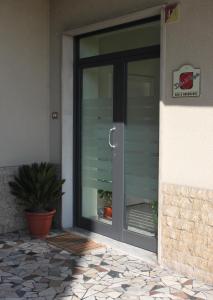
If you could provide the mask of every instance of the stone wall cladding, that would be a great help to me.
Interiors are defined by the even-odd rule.
[[[212,284],[213,282],[213,191],[170,184],[162,184],[162,209],[161,213],[162,229],[162,240],[161,244],[162,250],[162,263],[180,272]]]
[[[17,171],[18,167],[0,167],[0,234],[10,232],[17,230],[20,230],[25,228],[25,220],[23,210],[17,203],[14,198],[10,193],[10,191],[8,183],[12,179],[14,175]]]

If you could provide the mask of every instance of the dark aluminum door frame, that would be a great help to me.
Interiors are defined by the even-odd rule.
[[[124,109],[120,109],[123,97],[126,97],[125,92],[121,93],[118,90],[124,90],[123,88],[119,89],[119,87],[124,86],[125,82],[125,76],[119,76],[123,73],[124,63],[116,63],[112,64],[104,62],[103,63],[87,64],[79,65],[78,70],[78,90],[76,95],[75,112],[75,116],[76,125],[74,129],[75,135],[74,139],[75,143],[74,166],[74,180],[74,195],[76,195],[75,208],[75,225],[94,232],[99,233],[114,239],[121,241],[122,230],[123,226],[123,208],[120,204],[123,199],[123,193],[119,192],[123,190],[123,169],[122,171],[123,164],[122,151],[120,151],[120,146],[114,149],[112,155],[113,174],[112,175],[113,195],[113,199],[117,199],[112,201],[113,211],[113,215],[117,216],[114,218],[111,225],[88,219],[81,216],[82,208],[81,177],[81,114],[83,71],[85,69],[101,66],[112,65],[114,69],[113,70],[113,117],[112,115],[113,123],[117,130],[113,134],[117,144],[121,146],[122,140],[120,133],[121,131]]]
[[[134,245],[153,252],[157,252],[157,242],[156,238],[152,238],[139,234],[128,231],[124,227],[125,214],[124,210],[125,206],[124,199],[124,125],[126,121],[127,81],[127,72],[126,70],[128,62],[145,59],[160,58],[160,45],[131,50],[94,57],[79,59],[79,37],[75,40],[74,88],[74,149],[73,192],[75,200],[74,212],[74,225],[95,232],[105,235],[114,239]],[[114,69],[113,88],[113,122],[116,128],[114,135],[115,140],[119,146],[113,151],[113,215],[117,217],[113,219],[113,225],[104,224],[99,222],[84,218],[81,215],[82,208],[81,197],[81,112],[82,90],[82,73],[85,68],[90,68],[107,65],[113,65]]]

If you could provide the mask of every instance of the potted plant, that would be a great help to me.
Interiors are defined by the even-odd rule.
[[[34,237],[39,238],[43,238],[47,236],[51,227],[53,217],[56,211],[54,207],[55,203],[60,200],[63,194],[61,189],[63,184],[66,181],[58,179],[57,171],[54,165],[47,163],[34,163],[30,165],[24,165],[19,167],[17,175],[14,177],[13,181],[10,181],[9,184],[11,190],[11,194],[14,195],[17,200],[20,204],[24,206],[27,221],[30,233]]]
[[[104,201],[104,218],[111,219],[112,217],[112,192],[110,191],[99,190],[99,195],[100,199],[103,199]]]

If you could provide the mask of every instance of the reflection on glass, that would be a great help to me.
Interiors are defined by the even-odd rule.
[[[93,35],[88,37],[84,37],[80,39],[80,58],[82,58],[105,54],[121,51],[139,48],[160,44],[160,25],[159,21],[156,21],[148,23],[122,29],[106,33]]]
[[[152,236],[156,235],[157,225],[157,210],[158,188],[158,166],[159,116],[159,59],[149,59],[128,63],[128,79],[127,120],[125,130],[125,190],[126,212],[126,222],[128,230],[147,235]]]
[[[82,168],[81,172],[82,176],[82,216],[89,219],[98,220],[105,223],[112,224],[112,151],[108,144],[108,134],[109,130],[112,126],[113,106],[113,66],[102,66],[100,67],[89,68],[83,70],[83,83],[82,106],[82,121],[81,125],[82,135]]]

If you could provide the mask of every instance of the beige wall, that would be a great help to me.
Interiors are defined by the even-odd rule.
[[[212,58],[213,36],[213,20],[212,16],[213,6],[213,0],[181,0],[181,18],[180,22],[168,25],[166,31],[166,98],[162,112],[162,135],[161,139],[162,147],[162,181],[178,184],[213,189],[213,99],[213,65]],[[198,98],[188,98],[177,99],[171,98],[172,90],[172,71],[185,63],[189,63],[197,67],[201,68],[201,96]]]
[[[49,57],[49,9],[48,0],[0,0],[0,85],[0,135],[1,139],[0,148],[0,166],[17,165],[34,161],[45,160],[49,160],[49,98],[48,85],[49,69],[48,65]]]

